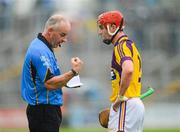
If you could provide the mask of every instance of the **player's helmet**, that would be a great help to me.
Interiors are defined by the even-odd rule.
[[[102,13],[102,14],[98,16],[98,23],[106,27],[107,27],[107,24],[114,24],[118,27],[119,25],[119,29],[122,30],[124,26],[125,22],[124,24],[124,19],[122,13],[119,11],[110,11],[108,12]]]
[[[104,39],[103,41],[104,43],[109,45],[112,41],[114,37],[115,37],[118,32],[123,30],[124,26],[125,25],[123,16],[121,12],[119,11],[107,11],[109,12],[102,13],[102,14],[98,16],[98,24],[102,25],[109,30],[108,27],[109,29],[109,24],[115,24],[117,26],[117,30],[113,33],[111,33],[108,31],[109,34],[112,35],[111,39]]]

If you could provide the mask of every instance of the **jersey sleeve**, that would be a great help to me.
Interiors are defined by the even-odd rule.
[[[52,68],[51,64],[50,59],[46,53],[39,53],[37,52],[33,54],[32,57],[32,64],[34,65],[36,72],[41,80],[44,82],[53,77],[54,77],[52,70]]]
[[[123,44],[119,45],[118,52],[120,55],[120,59],[121,57],[120,61],[120,65],[122,65],[124,61],[129,60],[133,61],[132,56],[133,56],[132,41],[125,41]]]

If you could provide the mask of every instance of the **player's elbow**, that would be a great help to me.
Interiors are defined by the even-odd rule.
[[[129,76],[132,76],[134,70],[132,69],[134,68],[131,68],[126,70],[126,74]]]
[[[134,71],[134,70],[133,66],[129,66],[124,68],[124,73],[128,76],[132,76],[132,75]]]
[[[131,68],[128,68],[127,72],[129,73],[127,74],[133,74],[134,70],[133,66],[129,67]]]

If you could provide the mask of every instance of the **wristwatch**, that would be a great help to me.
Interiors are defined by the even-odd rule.
[[[71,69],[72,72],[74,76],[78,76],[76,75],[80,74],[73,69]]]

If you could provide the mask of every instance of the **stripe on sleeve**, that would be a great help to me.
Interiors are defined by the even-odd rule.
[[[132,46],[133,42],[129,40],[126,41],[126,46],[128,47],[131,52],[132,57],[133,55],[133,50]]]
[[[54,77],[54,76],[51,71],[49,67],[46,72],[45,78],[44,81],[45,82],[53,77]]]
[[[120,46],[120,49],[124,58],[125,54],[123,48],[124,43],[126,43],[124,40]]]
[[[125,60],[129,60],[133,61],[131,57],[126,57],[126,56],[122,58],[120,62],[121,67],[122,65]]]
[[[121,59],[123,56],[123,55],[121,51],[121,44],[120,44],[118,45],[117,46],[117,50],[120,57]]]

